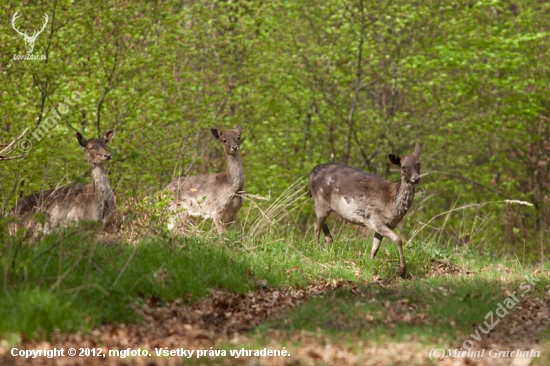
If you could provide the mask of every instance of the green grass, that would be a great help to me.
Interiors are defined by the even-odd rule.
[[[35,245],[2,244],[2,266],[5,274],[2,295],[7,301],[0,301],[0,333],[20,332],[29,337],[42,337],[57,328],[63,331],[87,330],[104,322],[127,322],[136,320],[131,304],[146,297],[155,297],[162,301],[170,301],[180,298],[189,301],[207,295],[209,288],[224,288],[234,291],[246,291],[254,288],[254,278],[250,276],[249,264],[218,243],[199,239],[187,240],[152,239],[135,245],[98,244],[93,233],[73,229],[50,235]],[[61,320],[62,314],[71,314],[71,320]]]
[[[312,300],[289,312],[284,319],[274,320],[262,326],[266,329],[272,328],[293,331],[305,330],[314,332],[320,330],[325,334],[341,336],[351,334],[354,339],[359,336],[368,339],[384,341],[387,336],[399,341],[405,336],[412,334],[424,336],[433,341],[444,335],[452,337],[456,331],[469,332],[472,324],[480,321],[484,315],[495,307],[501,295],[499,286],[495,283],[479,279],[465,279],[436,278],[427,280],[419,280],[412,283],[402,283],[396,287],[386,288],[370,286],[364,289],[364,294],[358,295],[344,289]]]
[[[5,333],[11,332],[26,335],[33,335],[39,338],[48,338],[50,332],[57,328],[70,332],[74,332],[81,329],[86,329],[88,325],[83,313],[71,302],[53,292],[35,287],[33,288],[24,288],[4,295],[0,304],[0,329]]]
[[[359,339],[381,344],[391,341],[399,342],[414,339],[426,344],[445,346],[452,344],[456,345],[468,339],[489,312],[495,312],[499,303],[503,303],[506,298],[505,291],[516,292],[516,296],[521,299],[521,284],[526,282],[524,275],[532,275],[532,269],[519,267],[506,275],[501,274],[501,269],[489,268],[475,274],[460,276],[443,276],[417,279],[398,282],[386,288],[373,284],[359,286],[360,292],[341,289],[313,299],[289,311],[282,317],[268,321],[251,332],[256,338],[263,339],[269,337],[268,330],[276,329],[284,332],[293,333],[304,331],[312,332],[328,337],[334,341],[347,343],[351,348]],[[544,275],[538,275],[536,286],[525,296],[550,296],[550,279]],[[541,339],[549,339],[547,331]]]
[[[13,334],[23,334],[29,338],[47,338],[49,333],[57,329],[63,332],[87,331],[103,323],[131,322],[137,320],[131,305],[153,296],[157,301],[166,302],[180,298],[189,303],[208,294],[210,288],[221,288],[241,292],[253,290],[258,280],[265,280],[272,287],[305,286],[319,279],[370,282],[376,277],[396,278],[398,268],[398,258],[396,246],[385,239],[375,261],[369,258],[372,239],[341,233],[334,244],[327,248],[315,245],[312,238],[296,234],[281,235],[275,232],[256,240],[242,239],[237,231],[230,232],[223,240],[209,233],[191,238],[178,238],[166,236],[151,237],[136,244],[108,243],[95,228],[77,227],[54,233],[33,244],[18,238],[0,235],[0,264],[3,274],[0,307],[0,337],[8,337]],[[311,301],[290,313],[284,325],[274,322],[266,324],[283,329],[322,329],[330,333],[354,331],[369,337],[377,337],[386,333],[383,302],[395,303],[406,299],[414,309],[409,312],[412,317],[425,312],[432,321],[421,326],[421,332],[432,338],[442,334],[454,334],[457,330],[466,333],[473,322],[479,321],[479,315],[493,308],[502,293],[497,271],[491,276],[468,276],[460,280],[441,277],[425,278],[436,260],[445,260],[475,272],[503,261],[489,255],[480,256],[473,251],[460,252],[417,241],[404,248],[410,277],[407,281],[395,280],[399,285],[388,291],[371,286],[361,298],[342,291]],[[415,333],[412,325],[395,320],[391,330],[397,336]],[[518,266],[518,260],[505,265]]]

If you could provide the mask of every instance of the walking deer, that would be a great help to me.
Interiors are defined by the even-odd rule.
[[[111,154],[106,150],[106,146],[112,139],[114,135],[114,130],[109,130],[101,139],[93,138],[86,140],[82,134],[76,133],[77,140],[85,152],[88,164],[91,169],[92,183],[66,186],[30,195],[20,200],[9,214],[19,218],[19,223],[13,225],[11,229],[12,233],[20,226],[35,230],[39,228],[39,223],[34,217],[38,212],[46,215],[46,223],[42,231],[46,233],[71,221],[98,221],[105,225],[109,222],[116,209],[115,196],[111,188],[109,180],[104,168],[104,163],[111,159]]]
[[[420,147],[417,143],[412,154],[401,157],[394,154],[387,155],[392,163],[401,167],[401,177],[397,185],[376,175],[344,165],[331,163],[318,165],[311,172],[309,178],[309,189],[314,201],[314,209],[316,216],[314,224],[314,240],[319,243],[320,230],[324,232],[326,245],[333,241],[326,222],[327,217],[333,211],[349,222],[367,227],[375,232],[372,250],[371,258],[375,257],[383,237],[389,238],[397,244],[400,262],[399,275],[404,278],[406,274],[406,266],[402,246],[402,240],[393,230],[403,218],[413,203],[416,185],[420,180]]]
[[[245,179],[240,153],[240,144],[241,128],[237,126],[236,128],[222,132],[216,128],[211,128],[212,135],[222,143],[227,160],[227,171],[222,173],[207,175],[187,176],[179,177],[166,187],[173,194],[174,199],[169,209],[175,213],[169,222],[168,229],[173,230],[184,224],[188,216],[199,216],[213,219],[219,234],[223,233],[228,225],[235,221],[242,204],[242,198],[239,193],[243,191]]]

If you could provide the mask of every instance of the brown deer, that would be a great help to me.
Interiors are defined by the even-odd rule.
[[[311,172],[309,178],[309,191],[314,200],[314,209],[316,216],[314,224],[314,238],[318,244],[321,229],[324,231],[326,245],[333,241],[326,222],[327,217],[333,211],[349,222],[367,227],[375,232],[372,250],[371,258],[375,257],[383,237],[389,238],[397,244],[400,262],[399,274],[404,279],[406,274],[406,266],[402,246],[402,240],[393,230],[403,218],[411,206],[414,198],[416,184],[420,181],[420,146],[416,144],[413,154],[400,157],[394,154],[387,155],[392,163],[401,167],[401,177],[399,183],[395,184],[376,175],[344,165],[331,163],[318,165]]]
[[[170,220],[168,229],[173,230],[184,224],[188,216],[199,216],[213,219],[219,234],[223,233],[228,225],[235,221],[242,204],[242,198],[240,194],[244,188],[245,178],[240,153],[240,144],[241,128],[237,126],[236,128],[222,132],[214,127],[210,130],[213,136],[222,143],[227,160],[227,171],[222,173],[207,175],[187,176],[179,177],[166,187],[174,195],[174,200],[168,209],[176,213]]]
[[[53,229],[69,222],[82,220],[89,221],[98,221],[105,225],[109,222],[116,209],[115,196],[111,188],[109,180],[104,168],[104,163],[111,159],[111,154],[106,150],[106,146],[112,139],[114,135],[114,130],[109,130],[101,139],[93,138],[86,140],[82,134],[76,133],[77,140],[85,152],[88,163],[91,169],[92,183],[66,186],[30,195],[20,200],[9,214],[18,218],[20,222],[15,224],[9,229],[12,233],[20,226],[34,230],[39,229],[39,222],[34,218],[36,213],[43,213],[46,217],[46,223],[43,229],[45,233],[49,232]]]

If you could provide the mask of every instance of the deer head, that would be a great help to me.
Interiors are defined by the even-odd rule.
[[[87,141],[81,133],[77,132],[76,136],[79,143],[81,147],[85,150],[87,159],[90,166],[91,167],[99,166],[104,164],[104,162],[111,159],[111,154],[106,150],[106,146],[112,139],[114,135],[114,130],[108,130],[102,138],[99,139],[95,138],[88,139]]]
[[[415,143],[415,149],[412,154],[401,157],[395,154],[391,154],[391,153],[387,155],[389,159],[392,163],[401,167],[402,178],[403,176],[409,184],[417,184],[420,180],[420,167],[419,156],[421,151],[419,145]]]
[[[21,32],[16,25],[16,20],[20,17],[17,10],[12,19],[12,26],[14,29],[25,41],[27,54],[32,54],[36,40],[38,36],[45,28],[47,24],[49,19],[47,14],[44,14],[44,22],[42,27],[38,32],[36,29],[30,37],[26,32]]]
[[[240,154],[240,136],[242,132],[241,128],[237,125],[235,129],[229,130],[222,132],[219,130],[211,127],[211,132],[215,138],[219,140],[222,144],[224,148],[225,153],[228,155],[232,155],[234,156]]]

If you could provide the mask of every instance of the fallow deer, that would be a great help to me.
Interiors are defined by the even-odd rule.
[[[87,141],[81,133],[76,133],[77,140],[85,152],[88,164],[91,169],[92,183],[87,184],[71,185],[29,195],[20,200],[9,214],[19,218],[19,223],[13,224],[9,231],[13,233],[19,226],[34,230],[39,229],[39,224],[35,217],[37,213],[45,214],[47,222],[42,230],[46,233],[71,221],[98,221],[105,225],[109,222],[116,209],[116,203],[115,196],[111,188],[109,180],[104,168],[104,163],[111,159],[111,154],[106,150],[106,146],[112,139],[114,135],[114,130],[110,130],[101,138],[92,138]]]
[[[309,190],[314,202],[314,209],[316,216],[314,224],[314,239],[318,244],[321,229],[324,233],[326,245],[333,241],[326,222],[327,217],[333,211],[349,222],[367,227],[375,232],[372,250],[371,258],[375,257],[383,237],[389,238],[397,244],[400,262],[399,275],[404,278],[406,274],[406,266],[402,246],[402,240],[393,230],[403,218],[412,205],[415,193],[415,186],[420,180],[420,148],[417,143],[412,154],[401,157],[394,154],[387,154],[390,161],[401,168],[401,177],[399,182],[395,184],[376,175],[344,165],[332,163],[318,165],[311,172],[309,178]]]
[[[167,189],[173,194],[174,199],[169,208],[175,214],[170,219],[168,229],[173,230],[182,226],[189,216],[200,216],[204,218],[212,218],[219,234],[223,233],[228,225],[234,222],[242,205],[242,198],[240,194],[244,189],[245,178],[240,153],[240,144],[241,128],[237,126],[236,128],[222,132],[214,127],[210,130],[213,136],[222,143],[227,160],[227,171],[216,174],[179,177],[168,185]]]

